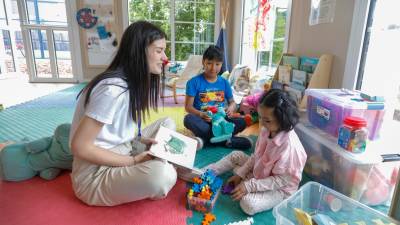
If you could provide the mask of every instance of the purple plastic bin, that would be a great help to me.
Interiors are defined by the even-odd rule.
[[[362,99],[359,92],[337,89],[306,89],[307,101],[307,109],[308,121],[315,126],[336,137],[338,136],[339,127],[341,126],[345,117],[350,116],[355,116],[363,118],[367,121],[368,136],[370,140],[374,140],[378,138],[384,115],[384,102],[370,102]]]

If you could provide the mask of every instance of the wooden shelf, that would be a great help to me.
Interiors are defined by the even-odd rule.
[[[330,77],[332,64],[333,60],[333,55],[329,54],[324,54],[319,57],[319,61],[312,75],[307,87],[305,88],[328,88],[329,86]],[[299,105],[300,110],[301,109],[305,109],[307,104],[307,97],[305,96],[304,95]],[[277,69],[274,75],[274,80],[278,80],[279,76],[279,69]],[[282,60],[283,56],[294,56],[296,55],[286,53],[288,54],[283,54],[283,55],[280,61],[279,65],[283,65]]]

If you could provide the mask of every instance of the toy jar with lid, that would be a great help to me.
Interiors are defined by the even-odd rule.
[[[349,116],[344,119],[341,127],[339,128],[338,143],[341,147],[351,152],[356,153],[360,153],[364,152],[366,147],[366,143],[368,136],[367,123],[365,119],[359,117],[355,117]]]

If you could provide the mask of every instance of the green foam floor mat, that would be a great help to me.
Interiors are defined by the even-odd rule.
[[[78,84],[71,87],[30,101],[0,111],[0,142],[11,141],[17,142],[20,141],[31,141],[40,138],[53,135],[55,128],[62,123],[71,123],[76,102],[76,97],[79,92],[84,86],[86,84]]]

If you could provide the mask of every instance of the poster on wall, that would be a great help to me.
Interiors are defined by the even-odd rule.
[[[115,6],[113,0],[81,0],[76,17],[77,21],[81,28],[83,48],[85,60],[88,67],[103,67],[108,65],[112,60],[118,48],[117,29],[115,14]]]
[[[310,26],[319,24],[324,23],[332,23],[334,19],[335,11],[336,0],[312,0],[311,2],[311,6],[309,20],[309,24]]]

